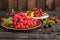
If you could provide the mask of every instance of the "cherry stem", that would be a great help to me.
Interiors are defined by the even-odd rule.
[[[15,14],[15,12],[13,8],[11,13],[14,14]]]

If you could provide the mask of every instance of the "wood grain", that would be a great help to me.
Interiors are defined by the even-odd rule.
[[[18,10],[26,10],[26,0],[18,0]]]
[[[27,10],[31,10],[32,8],[36,7],[36,0],[27,0]]]
[[[10,9],[19,10],[25,11],[26,10],[30,10],[35,7],[40,8],[44,9],[42,10],[53,11],[60,11],[60,0],[0,0],[0,10],[5,10],[9,9],[12,10]]]
[[[50,11],[55,11],[55,0],[46,0],[46,9]]]
[[[60,0],[55,0],[55,11],[60,11]]]
[[[12,9],[17,10],[17,0],[8,0],[9,9]]]
[[[0,0],[0,10],[2,10],[2,0]]]
[[[41,9],[45,10],[45,0],[36,0],[36,4],[37,8],[43,8]]]

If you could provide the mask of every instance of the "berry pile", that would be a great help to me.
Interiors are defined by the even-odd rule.
[[[32,18],[30,18],[22,12],[21,12],[17,14],[14,14],[13,18],[11,19],[13,22],[14,23],[8,26],[11,28],[22,29],[35,27],[37,22],[38,21]]]
[[[28,16],[34,15],[32,16],[34,17],[40,17],[45,13],[41,10],[43,9],[33,8],[32,11],[28,12]]]
[[[43,9],[33,8],[34,13],[34,17],[40,17],[45,13],[41,10]]]
[[[52,16],[51,18],[50,16],[50,20],[54,20],[56,22],[54,23],[59,23],[59,19],[56,18]]]
[[[52,27],[53,24],[58,23],[60,22],[59,19],[56,18],[52,16],[48,19],[46,19],[42,22],[46,25],[44,25],[45,28]]]

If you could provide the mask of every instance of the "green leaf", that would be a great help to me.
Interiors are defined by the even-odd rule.
[[[45,24],[55,24],[55,21],[53,20],[47,19],[42,22]]]
[[[4,26],[7,26],[13,23],[12,20],[8,19],[5,19],[3,23]]]

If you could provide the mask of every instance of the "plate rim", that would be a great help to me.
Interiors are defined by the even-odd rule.
[[[32,28],[22,29],[17,29],[4,26],[1,22],[1,25],[2,27],[7,29],[14,30],[32,30],[37,28],[41,26],[42,24],[41,20],[40,23],[41,24],[37,26]]]

